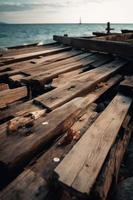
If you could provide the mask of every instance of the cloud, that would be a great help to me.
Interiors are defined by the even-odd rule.
[[[39,1],[33,0],[34,1],[28,0],[25,2],[21,0],[15,1],[17,0],[8,1],[10,0],[8,0],[5,2],[2,0],[1,0],[0,5],[0,12],[17,12],[29,10],[40,9],[40,8],[47,9],[57,9],[67,7],[79,7],[81,5],[85,5],[91,3],[98,3],[105,0],[65,0],[63,1],[59,0],[55,0],[53,4],[53,0],[45,0],[45,3],[44,0],[37,0]]]
[[[54,8],[54,9],[58,8],[62,8],[68,5],[65,4],[67,3],[58,3],[60,2],[51,3],[45,2],[47,3],[41,2],[34,2],[33,0],[33,3],[23,3],[19,2],[19,3],[12,2],[0,3],[0,12],[15,12],[22,11],[31,10],[43,8],[47,9]]]

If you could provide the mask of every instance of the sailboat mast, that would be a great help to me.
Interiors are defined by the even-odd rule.
[[[81,18],[80,16],[80,20],[79,24],[82,24]]]

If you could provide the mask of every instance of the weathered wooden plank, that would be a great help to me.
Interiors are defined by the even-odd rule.
[[[2,77],[7,75],[9,76],[14,75],[20,73],[20,71],[26,74],[32,75],[43,74],[44,74],[44,69],[46,74],[46,71],[49,71],[53,69],[53,71],[57,68],[62,66],[63,67],[64,65],[68,65],[70,63],[78,61],[92,54],[90,53],[91,54],[87,53],[83,53],[81,54],[80,54],[70,57],[66,59],[62,60],[52,63],[41,63],[36,65],[32,65],[24,62],[25,66],[24,66],[20,64],[19,64],[20,66],[18,67],[19,68],[12,71],[9,71],[1,73],[0,76]],[[22,69],[20,68],[23,67]],[[15,66],[17,67],[17,65]],[[30,77],[29,78],[30,80]]]
[[[82,95],[86,92],[90,92],[88,91],[91,90],[95,87],[97,83],[105,79],[106,79],[114,73],[116,73],[118,69],[119,69],[124,66],[122,65],[125,63],[121,62],[119,64],[117,61],[113,62],[112,63],[112,67],[105,66],[100,67],[85,73],[86,74],[80,74],[78,78],[75,79],[77,80],[73,80],[69,83],[46,94],[42,95],[38,97],[34,100],[35,103],[39,102],[48,108],[52,110],[61,105],[65,103],[78,96]],[[109,65],[111,66],[111,64]]]
[[[105,40],[120,41],[125,41],[129,39],[132,39],[133,37],[133,33],[127,33],[123,34],[119,33],[118,34],[114,34],[103,36],[97,37],[96,40]]]
[[[9,104],[21,99],[27,97],[28,93],[27,87],[25,86],[21,87],[18,88],[5,90],[0,92],[0,108],[4,108],[5,107]]]
[[[28,168],[27,176],[24,175],[25,174],[27,170],[21,175],[12,183],[11,183],[9,187],[7,187],[8,189],[5,189],[1,194],[2,197],[5,196],[10,199],[12,197],[14,197],[14,192],[17,193],[18,181],[20,184],[23,179],[22,177],[24,177],[25,183],[28,183],[28,185],[31,185],[32,190],[32,194],[36,194],[40,186],[40,185],[36,180],[35,178],[34,182],[31,178],[31,183],[28,181],[30,176],[31,176],[30,171],[31,170],[38,174],[46,180],[49,177],[51,177],[51,173],[55,168],[58,164],[59,163],[53,162],[53,157],[57,157],[61,160],[69,151],[72,147],[77,141],[85,132],[88,128],[93,122],[94,121],[97,114],[94,110],[93,112],[94,106],[93,106],[89,106],[87,110],[86,108],[85,114],[82,115],[78,121],[76,121],[70,129],[74,134],[75,135],[72,135],[73,139],[69,137],[69,141],[68,136],[62,144],[62,138],[54,145],[43,155],[38,159],[32,167]],[[97,99],[105,92],[114,85],[118,82],[120,81],[121,76],[117,76],[113,78],[111,78],[105,85],[104,83],[99,85],[99,88],[98,88],[87,96],[88,102],[92,105],[91,102],[95,101]],[[24,197],[26,198],[27,192],[29,191],[28,187],[23,187],[22,185],[21,189],[23,192]],[[47,182],[44,186],[44,190],[39,194],[41,195],[45,193],[45,197],[46,195],[45,190],[47,191],[48,184]],[[32,186],[33,181],[36,185],[36,188]],[[8,190],[8,194],[7,195],[7,190]],[[63,139],[64,141],[64,137],[63,135]],[[38,196],[35,198],[39,198]],[[64,144],[66,143],[67,145]],[[50,187],[48,190],[49,191]]]
[[[18,55],[23,54],[34,52],[47,50],[54,49],[60,46],[58,45],[60,44],[55,43],[51,44],[53,43],[50,44],[42,45],[31,46],[27,47],[28,46],[23,46],[19,48],[14,48],[16,47],[12,48],[7,48],[7,51],[2,54],[2,58],[9,56],[14,56]]]
[[[45,181],[40,175],[29,169],[30,170],[25,170],[25,172],[23,173],[13,182],[2,192],[0,194],[0,199],[3,200],[14,200],[12,199],[20,200],[39,199],[37,200],[45,199],[42,197],[45,197],[47,191],[45,192],[43,188],[44,188],[46,184]],[[39,193],[41,193],[41,197],[40,198]]]
[[[64,59],[66,59],[77,55],[83,52],[76,50],[69,50],[71,51],[62,52],[60,53],[47,56],[42,56],[39,58],[33,59],[26,61],[25,61],[14,63],[11,65],[5,65],[0,67],[0,72],[4,72],[8,71],[8,72],[12,70],[12,71],[15,70],[24,69],[28,67],[28,68],[35,67],[38,65],[43,65],[41,64],[45,65],[49,63],[60,61]]]
[[[84,72],[88,71],[92,69],[100,66],[103,65],[108,62],[112,60],[112,59],[113,58],[109,57],[104,56],[104,58],[101,58],[93,62],[87,66],[81,69],[75,70],[70,72],[64,73],[58,76],[58,78],[53,79],[52,84],[53,87],[60,87],[68,82],[72,81],[72,79],[75,79],[79,77],[80,75],[81,77],[81,73]]]
[[[0,83],[0,91],[6,90],[10,88],[9,87],[8,84],[2,83]]]
[[[56,156],[57,158],[62,159],[65,154],[69,151],[76,142],[77,140],[71,139],[73,140],[68,142],[70,143],[66,145],[59,145],[60,141],[61,142],[62,138],[61,138],[45,153],[38,159],[36,161],[33,165],[28,166],[21,175],[16,178],[11,184],[0,193],[0,197],[9,200],[16,197],[16,192],[19,200],[19,198],[22,200],[31,197],[37,200],[42,199],[47,199],[47,195],[51,193],[51,188],[49,187],[49,183],[48,179],[50,179],[52,171],[59,164],[53,161],[53,160]],[[79,118],[79,121],[75,122],[71,129],[77,131],[75,130],[81,131],[81,134],[83,134],[87,128],[88,127],[92,124],[95,119],[97,115],[93,110],[94,109],[89,107],[86,112],[84,116],[83,114],[82,121]],[[40,181],[37,180],[39,179],[44,181],[44,183],[41,188],[44,187],[41,191],[40,186]],[[20,192],[20,187],[21,185],[21,190],[23,195],[19,194]],[[33,175],[35,176],[33,177],[39,177],[32,179]],[[28,194],[30,191],[30,195]]]
[[[125,58],[125,57],[132,60],[133,50],[133,45],[125,42],[111,41],[101,41],[94,39],[77,38],[58,36],[54,36],[53,38],[54,40],[64,44],[70,45],[77,48],[83,48],[87,50],[91,50],[103,52],[107,52],[112,54],[116,54],[117,55]]]
[[[69,82],[69,81],[73,81],[71,80],[75,78],[74,77],[82,72],[82,69],[76,69],[78,70],[74,70],[69,72],[63,73],[58,76],[58,78],[53,79],[52,84],[53,87],[60,87]]]
[[[54,54],[49,56],[43,57],[43,56],[39,59],[34,59],[30,62],[34,64],[33,62],[35,61],[35,64],[44,64],[48,63],[46,64],[50,63],[60,61],[64,59],[70,58],[74,56],[76,56],[84,52],[80,51],[81,50],[73,50],[72,48],[72,50],[64,52],[58,53],[59,54]]]
[[[36,75],[30,76],[21,80],[23,82],[27,84],[38,84],[43,85],[48,83],[54,78],[58,76],[58,75],[63,73],[72,71],[78,69],[87,65],[94,61],[96,59],[93,57],[87,57],[89,58],[85,58],[81,60],[75,61],[74,62],[59,66],[58,66],[56,70],[55,69],[51,69],[46,72],[44,72],[44,69],[40,70],[38,74]],[[36,72],[33,73],[36,74]]]
[[[59,181],[63,184],[75,190],[84,195],[89,193],[94,184],[99,172],[110,149],[115,140],[119,130],[126,115],[131,104],[132,99],[119,94],[112,100],[112,101],[102,114],[98,118],[86,132],[80,140],[73,148],[60,164],[58,166],[55,170],[55,172],[59,177]],[[66,166],[70,166],[67,169]]]
[[[33,100],[29,100],[31,101],[23,102],[22,104],[22,102],[19,104],[10,106],[5,109],[0,111],[0,120],[9,119],[7,118],[13,117],[17,117],[23,115],[25,115],[32,112],[40,111],[43,107],[43,106],[33,104]]]
[[[20,55],[17,55],[12,57],[8,56],[10,57],[3,57],[5,58],[1,59],[1,63],[8,64],[17,62],[26,60],[34,58],[39,56],[46,55],[44,56],[49,55],[56,53],[58,53],[69,50],[72,48],[70,47],[61,47],[59,48],[50,50],[40,51],[41,52],[28,53]]]
[[[129,118],[126,127],[124,123],[122,126],[122,129],[119,133],[118,137],[112,147],[105,162],[99,175],[94,186],[92,194],[94,199],[96,198],[98,199],[105,200],[107,197],[112,181],[117,182],[118,174],[121,163],[125,152],[131,136],[133,125],[130,123],[129,125]],[[125,127],[123,127],[124,124]]]
[[[77,98],[72,101],[66,104],[61,107],[50,113],[45,117],[43,117],[35,121],[34,125],[31,127],[30,134],[25,137],[25,134],[15,135],[8,135],[6,131],[5,133],[5,128],[1,128],[0,139],[0,169],[2,170],[3,166],[2,162],[7,168],[15,170],[16,168],[21,166],[21,167],[25,164],[37,153],[44,148],[44,145],[52,139],[56,137],[60,134],[64,132],[72,126],[75,121],[79,118],[81,112],[85,111],[89,103],[87,99],[81,98]]]
[[[89,56],[90,55],[92,54],[87,53],[83,53],[78,55],[77,55],[73,57],[71,57],[67,59],[63,60],[53,63],[44,65],[45,64],[37,65],[37,67],[33,67],[29,68],[29,67],[25,69],[23,69],[23,72],[29,74],[33,75],[38,73],[38,74],[42,72],[40,71],[44,72],[45,69],[45,72],[53,69],[55,70],[57,68],[63,66],[61,67],[65,67],[65,65],[71,64],[81,60]]]

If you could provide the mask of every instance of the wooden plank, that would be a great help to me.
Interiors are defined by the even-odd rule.
[[[10,88],[9,87],[8,84],[2,83],[0,83],[0,91],[6,90]]]
[[[127,113],[133,99],[118,94],[104,111],[86,132],[84,135],[63,160],[58,166],[55,170],[55,172],[59,177],[59,181],[66,186],[71,188],[77,191],[81,194],[85,195],[89,193],[94,184],[100,170],[109,151],[117,136],[118,132]],[[70,166],[67,169],[66,166]]]
[[[93,57],[87,57],[89,58],[85,58],[81,60],[75,61],[74,62],[59,66],[58,66],[56,70],[55,69],[51,69],[46,72],[44,72],[44,69],[40,70],[38,74],[36,75],[30,76],[21,80],[21,82],[25,83],[26,84],[36,84],[34,85],[38,84],[43,85],[48,83],[54,78],[58,76],[58,75],[63,73],[72,71],[78,69],[87,65],[94,61],[95,58]],[[36,74],[36,72],[33,73]]]
[[[85,132],[93,122],[97,116],[97,114],[94,110],[95,106],[94,106],[90,103],[94,101],[97,99],[105,92],[114,85],[121,80],[121,76],[117,76],[113,78],[112,78],[105,84],[100,84],[99,89],[98,88],[94,91],[88,95],[87,95],[89,101],[90,105],[86,110],[84,114],[80,117],[78,121],[76,121],[70,129],[74,134],[72,139],[68,141],[67,145],[63,144],[59,146],[59,143],[62,143],[62,138],[64,141],[64,136],[58,141],[44,154],[36,161],[30,169],[27,176],[24,176],[25,183],[28,183],[28,185],[31,185],[32,190],[32,194],[36,194],[37,191],[40,186],[36,180],[36,178],[33,182],[36,184],[36,188],[32,187],[32,178],[31,180],[31,184],[27,179],[31,176],[30,171],[31,169],[35,173],[40,174],[46,181],[46,177],[51,177],[51,173],[55,168],[58,164],[59,163],[53,162],[53,157],[57,157],[62,160],[62,159],[69,151],[78,140]],[[14,192],[16,192],[18,186],[17,182],[21,183],[22,180],[21,180],[23,176],[21,175],[7,188],[10,188],[10,190],[8,190],[8,196],[7,193],[7,189],[3,191],[1,196],[7,196],[9,199],[14,196]],[[26,187],[21,186],[21,190],[23,190],[23,195],[25,195],[26,196],[29,189]],[[47,181],[43,191],[47,190],[47,188],[49,192],[48,186],[48,185]],[[74,137],[78,132],[79,137]],[[23,175],[27,172],[25,171],[24,171]],[[39,194],[42,195],[43,192]],[[38,195],[37,198],[39,198]]]
[[[66,67],[64,66],[72,63],[74,63],[83,59],[92,54],[86,53],[82,53],[82,54],[72,57],[69,58],[64,60],[58,61],[54,63],[43,65],[45,64],[38,65],[35,67],[34,67],[23,69],[23,72],[29,74],[33,75],[35,74],[39,74],[42,70],[42,73],[45,69],[45,72],[53,69],[55,70],[57,68],[63,66],[61,67]]]
[[[7,105],[23,98],[27,97],[28,93],[27,87],[25,86],[21,87],[18,88],[5,90],[0,92],[0,108],[6,107]]]
[[[133,45],[125,42],[111,41],[101,41],[94,39],[77,38],[58,36],[54,36],[53,38],[54,40],[64,44],[70,45],[77,48],[83,48],[87,50],[92,50],[102,52],[107,52],[113,54],[115,54],[122,57],[127,58],[132,60],[133,50]]]
[[[0,120],[5,120],[11,117],[18,117],[18,116],[27,114],[33,112],[41,110],[44,107],[42,106],[33,104],[33,100],[29,100],[31,101],[23,102],[24,103],[20,102],[20,104],[15,105],[11,105],[7,107],[7,108],[0,111]]]
[[[43,198],[43,199],[47,199],[47,195],[52,193],[50,186],[49,188],[48,178],[52,177],[51,176],[51,173],[53,170],[58,164],[59,163],[53,162],[53,158],[57,157],[60,159],[69,151],[76,142],[76,140],[74,140],[68,144],[66,145],[59,146],[59,142],[63,139],[61,138],[45,153],[38,159],[35,161],[33,165],[29,165],[24,171],[24,172],[17,177],[11,184],[0,193],[0,197],[9,200],[15,197],[17,192],[18,196],[20,196],[21,200],[24,199],[31,197],[37,200]],[[86,112],[84,119],[84,121],[82,117],[82,122],[79,126],[79,122],[78,125],[78,130],[81,130],[83,135],[88,126],[89,127],[95,119],[96,115],[92,108],[89,107]],[[44,190],[40,190],[40,181],[38,181],[38,178],[43,180],[44,184],[42,185],[43,189]],[[77,122],[75,122],[73,127],[72,125],[72,129],[77,130]],[[19,189],[20,185],[21,186],[21,190],[23,194],[23,196],[21,196]],[[32,179],[33,175],[35,176],[33,177],[39,177]],[[29,192],[31,196],[28,195]],[[21,183],[25,183],[24,185]],[[38,193],[39,190],[39,195]]]
[[[4,62],[4,64],[8,64],[17,62],[26,60],[30,59],[40,56],[44,55],[42,56],[44,56],[53,54],[58,53],[69,50],[72,48],[70,47],[61,47],[59,48],[50,50],[40,51],[41,52],[28,53],[20,55],[12,56],[14,57],[3,57],[5,58],[1,59],[1,63]]]
[[[58,76],[58,78],[53,79],[52,84],[53,87],[61,87],[62,85],[67,83],[68,82],[72,81],[72,79],[75,79],[79,77],[80,75],[81,77],[81,73],[84,72],[88,71],[92,69],[100,66],[103,65],[108,62],[112,60],[111,58],[104,56],[104,58],[101,58],[91,63],[87,66],[81,69],[71,71],[71,72],[64,73]]]
[[[44,57],[43,56],[39,59],[34,59],[30,62],[34,62],[34,60],[36,64],[44,64],[48,63],[46,64],[50,63],[60,61],[64,59],[70,58],[74,56],[76,56],[84,52],[80,51],[81,50],[73,50],[72,48],[72,50],[64,52],[63,52],[56,54]]]
[[[25,172],[23,173],[13,182],[2,192],[0,194],[0,199],[3,200],[11,200],[15,199],[20,200],[38,199],[42,200],[44,195],[45,198],[45,194],[46,195],[44,190],[42,189],[43,191],[43,196],[41,196],[40,198],[39,193],[39,189],[41,194],[41,188],[45,187],[45,180],[40,176],[36,173],[35,173],[29,169],[30,170],[25,170]]]
[[[2,58],[9,56],[14,56],[22,54],[34,52],[48,50],[53,49],[59,47],[59,44],[56,43],[44,45],[28,46],[30,47],[24,46],[20,48],[7,48],[7,51],[3,53],[5,54],[2,55]]]
[[[60,61],[64,59],[70,58],[77,55],[81,54],[83,52],[76,50],[72,50],[64,52],[63,52],[56,54],[46,56],[42,56],[39,58],[33,59],[26,61],[18,62],[11,65],[7,65],[0,67],[0,72],[15,70],[24,69],[38,66],[39,64],[39,66],[43,64],[44,65],[54,62]]]
[[[105,200],[107,197],[111,184],[114,180],[115,183],[117,183],[118,174],[121,163],[125,152],[131,136],[133,125],[131,122],[129,125],[128,123],[124,129],[122,124],[122,129],[119,133],[119,137],[117,138],[110,151],[107,158],[97,179],[92,193],[94,199],[97,198],[103,200]],[[129,119],[128,122],[129,123]],[[127,118],[126,119],[127,121]]]
[[[30,128],[30,134],[25,137],[25,133],[24,132],[24,137],[22,132],[20,135],[8,135],[7,130],[7,129],[1,127],[0,138],[0,170],[5,170],[5,166],[7,167],[9,171],[14,170],[21,167],[27,163],[34,156],[42,150],[44,149],[46,143],[55,138],[59,135],[61,134],[71,127],[76,120],[80,117],[80,113],[86,110],[86,106],[87,107],[89,103],[87,99],[81,98],[77,98],[72,101],[66,104],[61,107],[50,113],[45,117],[43,117],[35,121],[34,125]]]
[[[21,67],[22,67],[21,63],[19,67],[18,68],[18,69],[11,71],[4,72],[0,74],[1,77],[7,75],[9,76],[14,75],[20,73],[20,71],[26,74],[30,74],[35,75],[42,73],[40,74],[44,74],[44,69],[45,71],[45,72],[62,66],[63,68],[63,66],[72,62],[75,62],[80,60],[92,54],[87,53],[83,53],[80,55],[76,55],[66,59],[58,61],[54,63],[42,63],[35,65],[31,65],[27,63],[25,67],[23,66],[22,70]],[[25,62],[24,63],[25,65]]]
[[[117,63],[119,62],[115,61],[111,63],[113,67],[103,66],[85,73],[86,74],[80,74],[78,79],[74,80],[73,80],[69,83],[48,93],[35,98],[34,102],[36,103],[38,102],[45,106],[51,110],[52,110],[78,96],[80,96],[84,94],[85,92],[89,92],[91,90],[95,87],[97,83],[105,79],[106,79],[114,73],[116,73],[118,69],[119,69],[124,66],[123,65],[124,63],[123,62]]]
[[[58,76],[58,78],[53,79],[52,84],[53,87],[60,87],[64,85],[69,81],[73,81],[72,80],[74,77],[82,72],[82,69],[76,69],[78,70],[74,70],[69,72],[63,73]]]
[[[119,33],[118,34],[114,34],[103,36],[97,37],[96,40],[105,40],[120,41],[125,41],[129,39],[132,39],[133,37],[133,33],[127,33],[123,34]]]

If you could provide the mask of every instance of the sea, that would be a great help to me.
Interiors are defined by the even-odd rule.
[[[66,34],[69,36],[91,36],[93,31],[105,31],[106,25],[107,24],[0,24],[0,47],[2,48],[16,46],[30,44],[32,43],[45,44],[53,42],[53,35],[62,35]],[[111,24],[111,27],[114,28],[114,32],[120,32],[122,28],[123,29],[132,29],[133,31],[133,24]]]

